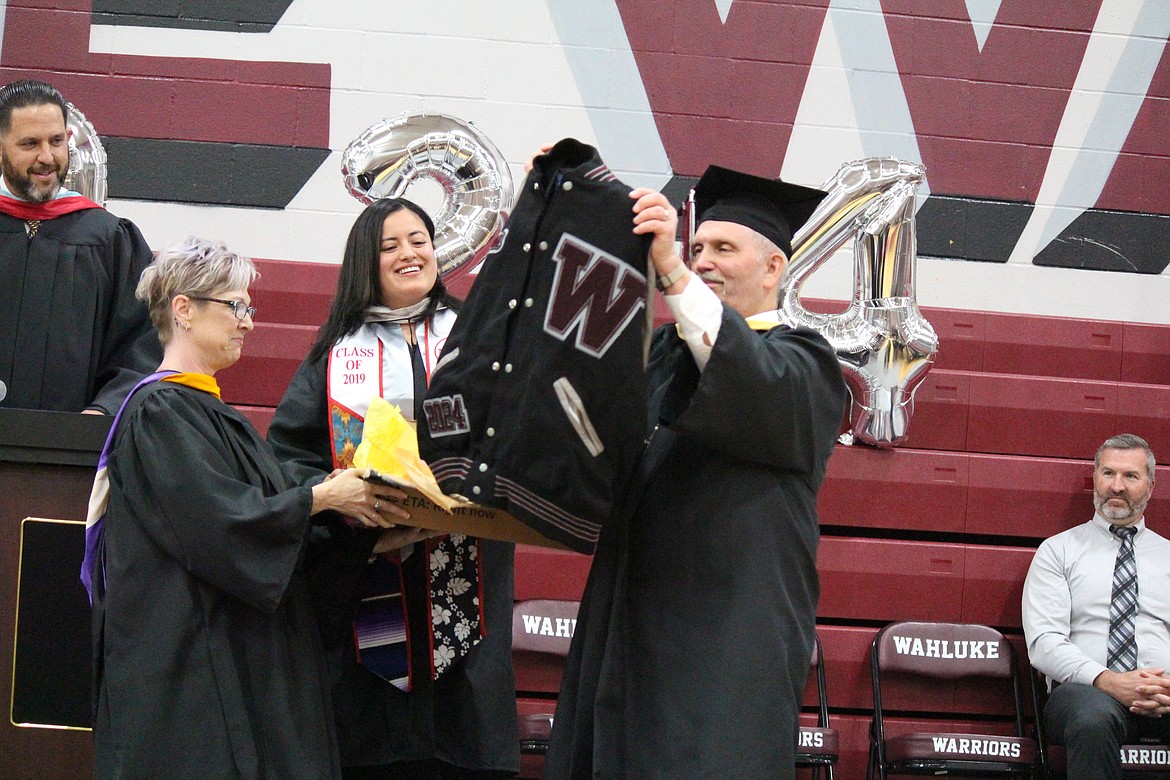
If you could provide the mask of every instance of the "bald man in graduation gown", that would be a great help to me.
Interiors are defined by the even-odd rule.
[[[152,252],[134,223],[114,216],[98,204],[62,186],[68,166],[67,132],[63,99],[57,91],[45,83],[24,81],[5,85],[0,92],[0,281],[0,407],[113,414],[134,384],[160,363],[161,350],[144,306],[133,296],[139,277],[152,258]]]
[[[843,417],[847,393],[834,351],[820,334],[777,324],[775,308],[794,233],[825,193],[712,167],[696,187],[697,230],[689,248],[690,268],[674,253],[675,211],[659,192],[635,190],[634,231],[652,234],[651,258],[678,324],[655,332],[648,368],[648,442],[637,477],[620,510],[603,529],[584,596],[556,713],[545,778],[792,778],[799,706],[811,659],[818,594],[816,496]]]

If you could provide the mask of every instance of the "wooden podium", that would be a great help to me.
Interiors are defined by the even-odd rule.
[[[28,517],[67,521],[84,521],[96,463],[113,418],[103,416],[0,408],[0,698],[5,714],[0,720],[0,777],[9,780],[61,780],[92,777],[92,736],[85,723],[75,723],[79,701],[89,701],[91,675],[88,657],[77,659],[77,641],[85,641],[89,634],[88,603],[77,577],[84,546],[83,525],[35,522],[37,529],[52,529],[52,537],[36,534],[43,541],[51,538],[60,551],[44,566],[27,555],[20,573],[22,527]],[[15,658],[18,578],[26,584],[21,610],[23,640],[27,630],[47,628],[33,608],[48,600],[68,618],[64,626],[48,626],[49,634],[63,629],[75,642],[60,669],[62,658],[35,657],[30,664]],[[13,692],[43,683],[47,689],[67,685],[69,724],[14,725]],[[14,659],[18,668],[20,678],[14,679]],[[43,698],[54,699],[60,691]],[[75,668],[84,661],[85,669]]]

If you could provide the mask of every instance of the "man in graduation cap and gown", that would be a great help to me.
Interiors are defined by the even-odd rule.
[[[558,701],[545,778],[727,778],[792,777],[800,701],[810,665],[818,597],[816,497],[843,418],[847,392],[834,351],[819,333],[779,325],[775,312],[795,230],[806,221],[825,192],[711,166],[695,187],[696,227],[686,264],[674,251],[677,214],[661,192],[634,190],[634,232],[652,235],[650,256],[677,323],[655,332],[648,367],[648,443],[638,473],[619,511],[601,531]]]
[[[65,100],[49,83],[26,80],[10,83],[0,90],[0,249],[0,407],[114,414],[133,385],[158,365],[162,354],[144,306],[133,297],[142,270],[151,262],[152,252],[134,223],[111,214],[96,203],[63,187],[68,170],[68,136]]]

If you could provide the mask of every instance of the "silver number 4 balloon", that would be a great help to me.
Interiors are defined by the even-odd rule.
[[[926,175],[923,166],[891,158],[869,158],[844,164],[822,188],[829,194],[793,239],[793,253],[781,295],[780,320],[788,325],[810,327],[825,336],[836,352],[851,393],[850,430],[855,440],[881,447],[895,446],[905,440],[913,414],[915,390],[925,377],[937,352],[938,336],[918,308],[914,284],[916,265],[915,196]],[[846,311],[830,314],[809,312],[800,302],[800,289],[810,275],[849,240],[853,239],[854,289]]]

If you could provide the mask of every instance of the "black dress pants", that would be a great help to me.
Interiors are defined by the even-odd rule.
[[[1122,780],[1120,746],[1147,736],[1170,740],[1170,719],[1145,717],[1132,714],[1119,702],[1091,685],[1068,683],[1055,687],[1044,710],[1044,721],[1048,741],[1065,746],[1067,754],[1067,780]]]

